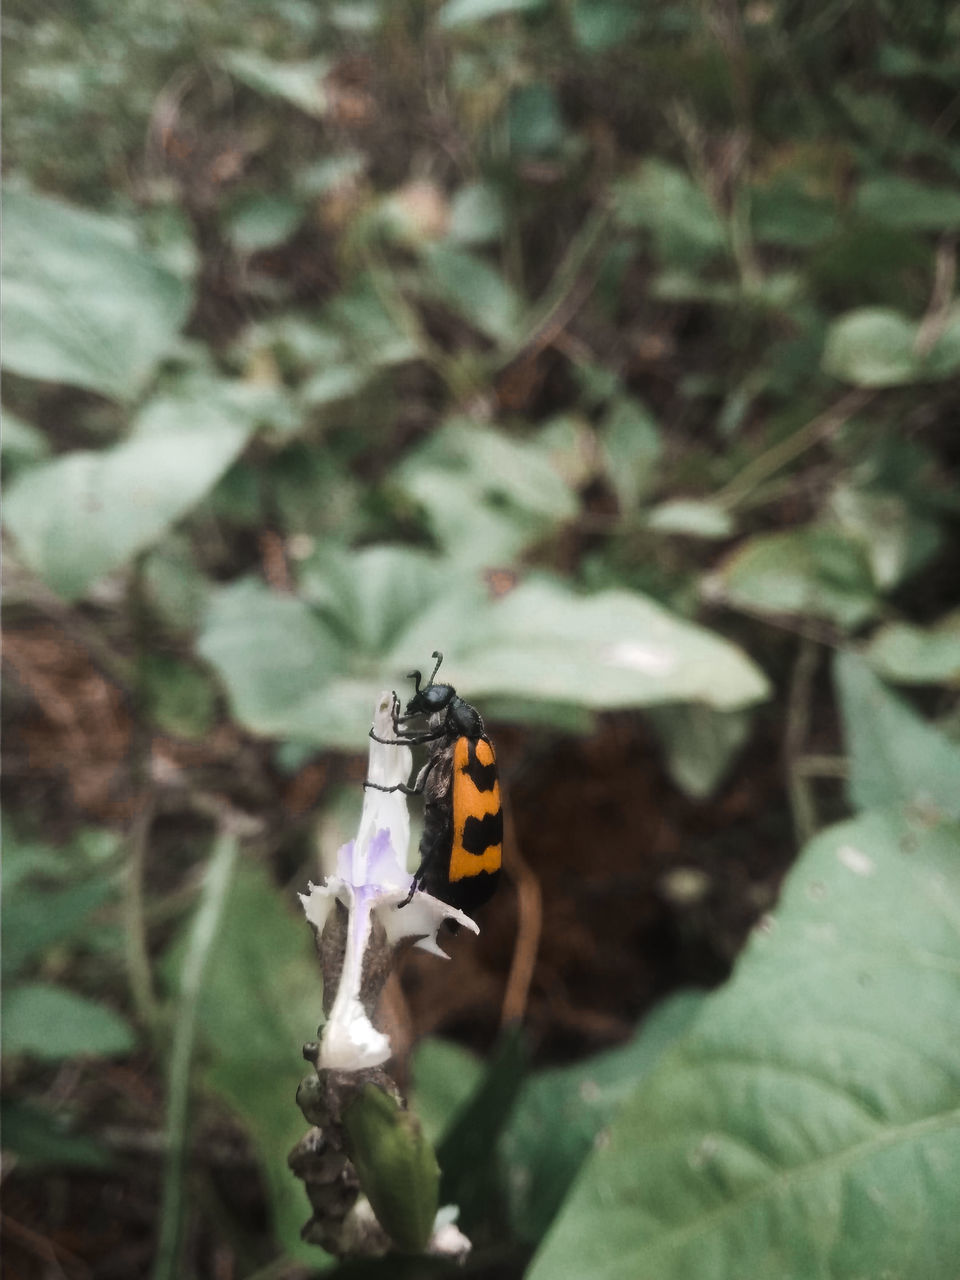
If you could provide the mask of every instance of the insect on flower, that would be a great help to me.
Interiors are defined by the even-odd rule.
[[[416,684],[403,716],[399,716],[399,702],[394,702],[394,740],[373,736],[378,742],[428,747],[429,755],[413,786],[400,783],[388,788],[369,780],[363,785],[379,790],[401,791],[404,795],[423,794],[425,802],[425,825],[419,848],[420,862],[407,901],[420,889],[461,910],[473,913],[489,899],[498,885],[502,859],[503,821],[495,753],[478,711],[458,695],[452,685],[434,682],[443,658],[441,652],[434,650],[435,666],[427,684],[421,688],[422,674],[416,670],[408,675]],[[407,729],[406,721],[426,716],[427,729]]]

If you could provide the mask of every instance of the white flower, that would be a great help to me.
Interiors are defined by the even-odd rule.
[[[378,1066],[392,1055],[389,1038],[374,1027],[361,998],[361,985],[374,917],[382,924],[390,947],[414,937],[419,948],[447,958],[437,941],[437,932],[444,919],[452,919],[473,932],[480,932],[472,918],[420,890],[406,903],[413,877],[406,867],[409,838],[409,817],[404,793],[366,788],[358,835],[338,850],[336,871],[320,887],[310,884],[308,894],[300,896],[307,918],[321,934],[337,900],[349,910],[345,951],[337,990],[327,1023],[323,1028],[318,1066],[322,1069],[353,1071]],[[368,780],[388,788],[408,780],[413,762],[410,747],[370,740]],[[374,732],[381,738],[393,739],[393,695],[384,692],[378,703],[373,720]]]

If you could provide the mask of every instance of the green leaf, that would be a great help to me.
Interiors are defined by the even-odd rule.
[[[475,1091],[483,1075],[483,1063],[472,1052],[458,1044],[435,1037],[426,1037],[418,1042],[411,1057],[410,1072],[412,1083],[410,1094],[411,1106],[420,1119],[428,1139],[436,1146],[458,1113]]]
[[[226,233],[240,252],[249,253],[275,248],[287,241],[297,228],[303,215],[303,210],[297,202],[285,196],[253,193],[235,201],[229,207],[225,216]]]
[[[641,15],[631,0],[575,0],[570,16],[571,26],[577,45],[588,53],[600,53],[611,48],[627,38],[640,21]]]
[[[611,1126],[606,1144],[594,1152],[528,1274],[531,1280],[670,1280],[827,1276],[842,1280],[890,1274],[901,1280],[952,1280],[960,1250],[960,1222],[954,1194],[960,1173],[960,1067],[955,1044],[960,991],[960,843],[957,830],[906,824],[886,814],[870,814],[828,830],[810,844],[790,875],[777,916],[754,935],[729,984],[706,1002],[694,1026],[648,1077]]]
[[[706,582],[703,590],[709,597],[718,596],[732,605],[768,615],[810,615],[830,620],[845,628],[856,628],[877,610],[874,584],[864,547],[830,528],[809,527],[780,533],[754,535],[738,547]]]
[[[2,902],[3,969],[8,977],[58,943],[73,938],[92,914],[113,895],[113,886],[107,878],[90,879],[71,886],[44,889],[27,884],[8,885],[5,874]],[[4,864],[9,855],[5,849]]]
[[[873,579],[880,590],[889,591],[931,559],[940,546],[940,532],[933,521],[917,514],[900,494],[878,490],[866,490],[840,483],[830,497],[830,509],[845,532],[860,541],[870,564]]]
[[[543,1237],[560,1208],[579,1169],[592,1150],[598,1136],[678,1037],[688,1029],[702,1006],[705,996],[687,991],[669,998],[648,1015],[636,1037],[625,1046],[594,1055],[582,1064],[540,1071],[525,1083],[500,1146],[505,1179],[512,1190],[510,1201],[511,1222],[520,1239],[535,1244]]]
[[[209,732],[214,720],[216,693],[208,674],[166,653],[149,653],[141,659],[140,676],[151,719],[158,728],[167,733],[188,738],[198,738]]]
[[[18,1165],[24,1168],[76,1168],[99,1169],[109,1168],[112,1162],[110,1155],[89,1138],[71,1132],[61,1117],[47,1110],[16,1101],[4,1101],[0,1113],[0,1130],[5,1151],[15,1153]]]
[[[235,717],[259,734],[302,737],[322,742],[331,711],[325,686],[345,665],[345,657],[337,636],[305,602],[292,596],[274,592],[255,579],[244,579],[214,592],[196,651],[215,667],[226,685]],[[369,709],[354,730],[362,739]],[[370,709],[379,690],[368,687]]]
[[[728,511],[708,501],[689,499],[674,499],[660,504],[652,509],[647,519],[648,527],[659,533],[677,534],[704,539],[726,539],[733,533],[733,519]]]
[[[136,1046],[133,1032],[121,1017],[103,1004],[90,1000],[64,988],[44,983],[26,983],[5,989],[2,1013],[3,1053],[11,1055],[22,1053],[50,1061],[79,1056],[113,1056],[127,1054]]]
[[[306,1126],[294,1100],[303,1065],[301,1051],[302,1042],[314,1038],[322,1007],[321,981],[309,928],[260,867],[241,864],[237,869],[207,966],[199,1000],[199,1028],[205,1047],[201,1074],[206,1087],[222,1099],[242,1121],[256,1144],[268,1190],[276,1236],[288,1253],[304,1262],[322,1262],[324,1254],[299,1242],[299,1229],[310,1213],[302,1186],[292,1177],[286,1165],[287,1153],[303,1135]],[[167,963],[176,971],[182,958],[183,942],[176,943]]]
[[[949,188],[934,186],[891,174],[862,182],[856,196],[856,210],[860,215],[893,227],[924,231],[947,231],[960,229],[960,194]]]
[[[490,17],[532,11],[543,7],[545,0],[447,0],[438,13],[438,26],[448,30],[482,21]]]
[[[133,399],[146,384],[187,318],[191,300],[190,287],[137,245],[135,225],[82,210],[12,187],[4,197],[3,296],[4,324],[3,367],[27,377],[83,387],[120,400]]]
[[[822,242],[832,234],[837,224],[835,206],[830,201],[813,197],[804,190],[803,181],[794,176],[786,175],[768,184],[754,186],[750,193],[750,212],[754,236],[759,242],[786,246],[790,248],[806,248]]]
[[[171,535],[145,557],[142,566],[140,584],[146,601],[163,625],[179,632],[194,630],[202,617],[211,584],[197,568],[188,538]]]
[[[327,113],[328,101],[323,82],[331,64],[324,58],[297,62],[279,62],[251,49],[235,49],[220,54],[225,66],[237,79],[258,92],[287,102],[314,118],[323,118]]]
[[[551,85],[544,83],[533,83],[521,86],[511,95],[508,111],[508,130],[511,150],[515,156],[540,156],[556,152],[563,142],[566,131],[557,97]]]
[[[606,457],[607,477],[616,494],[621,511],[631,513],[656,482],[658,466],[663,450],[660,429],[655,419],[640,401],[624,395],[618,395],[612,400],[601,425],[600,436]]]
[[[2,412],[2,436],[0,440],[5,466],[12,462],[18,463],[35,463],[49,455],[50,447],[47,438],[43,432],[16,414],[4,408]]]
[[[876,677],[861,659],[842,651],[836,657],[834,670],[850,767],[848,790],[851,803],[861,809],[904,803],[960,819],[960,748],[923,720]]]
[[[508,564],[525,548],[574,516],[578,507],[574,495],[554,466],[548,449],[535,440],[514,439],[500,432],[457,418],[431,437],[427,444],[407,459],[400,470],[398,480],[407,493],[424,508],[431,531],[458,566],[484,568]]]
[[[486,262],[462,249],[446,244],[429,244],[421,251],[429,273],[429,282],[435,295],[455,312],[498,345],[508,345],[520,337],[523,306],[521,299],[500,273]]]
[[[474,1093],[447,1130],[437,1154],[442,1172],[441,1203],[459,1205],[463,1225],[468,1235],[477,1223],[494,1224],[501,1215],[497,1144],[514,1108],[527,1068],[527,1047],[521,1028],[514,1026],[504,1031]]]
[[[5,519],[25,562],[65,600],[77,599],[104,574],[120,567],[156,540],[202,498],[243,448],[253,428],[262,397],[254,389],[203,383],[181,395],[151,401],[139,416],[128,440],[102,451],[74,451],[30,470],[12,485],[5,504]]]
[[[303,594],[344,639],[352,658],[378,658],[390,652],[399,634],[449,586],[449,576],[436,556],[404,546],[382,545],[355,551],[339,551],[332,548],[320,553],[302,567],[300,578]]]
[[[892,308],[870,307],[849,312],[834,322],[828,331],[822,361],[825,372],[854,385],[868,387],[886,387],[948,378],[960,370],[960,308],[954,308],[930,350],[924,355],[920,349],[921,327]]]
[[[357,1172],[362,1190],[366,1195],[381,1225],[402,1252],[421,1253],[430,1238],[438,1207],[439,1169],[433,1149],[424,1137],[417,1117],[410,1110],[401,1110],[399,1104],[383,1090],[369,1083],[346,1107],[343,1118],[349,1156]]]
[[[450,655],[448,679],[474,694],[522,696],[571,703],[599,710],[682,701],[702,702],[717,709],[733,709],[763,699],[768,693],[767,681],[759,669],[737,647],[714,633],[677,617],[639,593],[613,590],[586,597],[574,595],[557,582],[546,579],[523,584],[490,606],[481,626],[474,625],[465,640]]]
[[[448,236],[452,242],[469,245],[482,245],[498,240],[502,235],[504,227],[504,214],[502,201],[496,187],[486,183],[476,182],[460,187],[454,195],[451,203]]]
[[[620,224],[629,228],[645,228],[655,237],[658,255],[665,261],[689,268],[717,256],[725,251],[727,243],[726,231],[709,200],[685,172],[658,159],[647,159],[635,174],[617,181],[614,188],[615,210]]]
[[[650,707],[646,714],[664,747],[667,767],[673,781],[690,797],[701,799],[713,793],[746,740],[750,729],[750,717],[743,712],[733,711],[721,712],[697,703]]]
[[[920,627],[904,623],[892,623],[877,629],[862,655],[879,675],[896,683],[913,684],[939,683],[960,684],[960,611],[953,611],[931,627]]]

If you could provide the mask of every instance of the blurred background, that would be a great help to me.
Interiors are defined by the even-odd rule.
[[[285,1158],[306,1127],[293,1099],[320,1013],[319,965],[295,895],[355,829],[373,703],[442,648],[445,678],[481,709],[501,763],[507,827],[505,885],[480,917],[481,935],[449,937],[450,963],[411,955],[389,1000],[404,1080],[442,1159],[445,1199],[459,1204],[478,1277],[569,1277],[874,1276],[875,1226],[846,1199],[848,1253],[816,1272],[788,1259],[824,1214],[774,1180],[769,1150],[755,1198],[770,1216],[745,1228],[728,1167],[704,1200],[670,1134],[733,1129],[759,1095],[724,1085],[722,1063],[651,1114],[664,1053],[705,1061],[696,1027],[723,1024],[742,1057],[802,1014],[818,1026],[850,958],[840,949],[806,986],[807,955],[750,949],[741,974],[788,972],[788,990],[725,983],[754,925],[766,932],[793,860],[893,803],[912,814],[911,851],[960,815],[959,318],[955,295],[960,203],[960,8],[938,0],[666,4],[629,0],[82,1],[5,4],[4,472],[3,1251],[7,1277],[303,1278],[334,1262],[297,1238],[310,1207]],[[957,1156],[960,1082],[941,1045],[936,1088],[893,1087],[924,1069],[884,1051],[910,1006],[927,1018],[912,1043],[933,1046],[960,1010],[956,983],[929,991],[909,977],[910,948],[937,933],[905,882],[865,873],[892,829],[873,824],[782,910],[829,912],[837,866],[877,897],[858,954],[881,942],[902,968],[831,1011],[831,1025],[870,1024],[870,1051],[828,1059],[879,1123],[928,1123],[942,1139],[940,1175],[909,1195],[913,1245],[894,1274],[946,1280],[960,1248],[942,1185]],[[671,1208],[628,1192],[607,1253],[576,1250],[648,1157]],[[814,1096],[795,1125],[807,1142],[840,1141],[832,1099]],[[343,1266],[341,1276],[438,1274],[442,1268],[413,1260]],[[858,908],[848,905],[807,947],[856,932]],[[956,843],[936,882],[960,919]],[[621,1160],[592,1171],[598,1135]],[[707,1122],[696,1109],[717,1097],[729,1110]]]

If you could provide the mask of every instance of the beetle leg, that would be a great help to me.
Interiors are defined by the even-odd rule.
[[[400,783],[390,786],[386,786],[365,780],[362,787],[375,789],[386,792],[398,792],[409,796],[422,794],[429,773],[437,761],[438,757],[433,755],[424,765],[418,773],[415,783],[411,786],[405,783]]]

